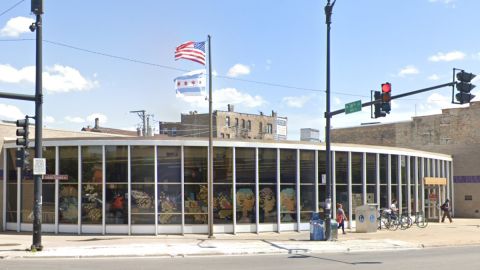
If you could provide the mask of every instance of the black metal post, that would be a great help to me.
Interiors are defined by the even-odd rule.
[[[327,4],[325,7],[325,11],[327,30],[327,41],[326,64],[326,111],[325,115],[326,121],[325,133],[326,153],[326,183],[327,191],[326,189],[325,214],[325,239],[330,241],[331,235],[331,214],[332,216],[331,207],[332,188],[331,169],[331,159],[330,136],[330,121],[331,117],[330,112],[330,38],[331,18],[333,7],[336,1],[336,0],[330,5],[330,0],[328,0]]]
[[[42,23],[43,5],[42,0],[36,2],[34,7],[34,1],[32,1],[32,10],[36,15],[36,21],[35,25],[36,35],[36,75],[35,98],[35,158],[42,158],[42,106],[43,102],[42,85]],[[41,243],[42,211],[42,180],[41,175],[34,175],[34,204],[33,237],[33,242],[31,248],[33,250],[41,251],[43,247]]]
[[[213,224],[214,220],[213,215],[213,202],[214,204],[213,195],[213,123],[212,108],[213,104],[212,81],[212,74],[211,51],[211,37],[212,36],[208,35],[208,71],[209,93],[209,138],[208,161],[208,221],[208,238],[214,238],[214,229]]]

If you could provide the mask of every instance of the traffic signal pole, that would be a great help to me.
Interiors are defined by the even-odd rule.
[[[32,11],[36,16],[35,28],[36,34],[36,74],[35,97],[35,158],[42,158],[42,108],[43,104],[42,81],[42,24],[43,4],[43,0],[39,0],[35,1],[32,1]],[[31,248],[33,250],[41,251],[43,248],[41,241],[42,213],[42,175],[34,175],[34,203],[33,238],[33,242]]]
[[[326,66],[326,110],[325,114],[326,122],[325,130],[326,158],[326,196],[324,217],[325,219],[325,240],[330,240],[331,234],[331,200],[332,192],[331,169],[331,165],[330,130],[331,129],[330,122],[331,117],[330,108],[330,39],[331,17],[334,4],[336,0],[330,5],[330,0],[328,0],[327,4],[324,9],[325,11],[327,30],[327,39]]]
[[[454,81],[447,83],[430,87],[412,91],[394,96],[391,97],[391,100],[400,98],[417,94],[433,90],[440,88],[451,86],[455,85],[457,83]],[[381,103],[383,101],[379,99],[380,100],[369,101],[371,102],[362,103],[362,107],[370,106],[377,103]],[[329,113],[330,114],[330,118],[335,115],[343,113],[345,113],[345,109],[340,109]]]

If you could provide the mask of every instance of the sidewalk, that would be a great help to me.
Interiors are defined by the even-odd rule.
[[[98,235],[60,235],[42,234],[42,241],[45,250],[39,252],[27,251],[32,243],[32,233],[0,232],[0,259],[29,258],[65,258],[102,257],[144,256],[175,257],[211,255],[278,254],[347,252],[370,251],[382,251],[404,249],[414,249],[428,247],[467,245],[480,245],[480,219],[455,219],[453,223],[431,223],[424,229],[413,227],[405,231],[400,230],[394,231],[381,230],[374,233],[356,233],[348,230],[346,235],[340,234],[338,241],[309,241],[309,232],[292,232],[252,234],[217,234],[214,239],[210,239],[205,235],[179,235],[139,236],[111,235],[106,236]]]

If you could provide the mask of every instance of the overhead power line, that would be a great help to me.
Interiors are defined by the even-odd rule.
[[[120,56],[82,48],[64,43],[55,41],[47,40],[44,39],[43,42],[57,46],[65,47],[71,49],[88,53],[102,56],[124,61],[140,64],[157,67],[170,70],[184,72],[188,72],[191,70],[182,69],[166,65],[159,64],[136,59],[122,56]],[[229,77],[229,76],[218,75],[214,77],[230,80],[257,84],[275,87],[291,89],[307,91],[320,92],[325,92],[325,90],[319,89],[301,87],[281,84],[277,83],[244,79],[238,78]],[[371,98],[367,95],[353,94],[342,92],[333,91],[331,92],[339,95],[360,97]],[[23,39],[0,39],[0,42],[9,42],[28,41],[32,41],[36,39],[29,39],[25,38]],[[22,2],[26,0],[22,0]]]
[[[18,2],[9,8],[4,11],[0,13],[0,17],[7,13],[8,12],[13,9],[20,4],[26,0],[22,0]]]

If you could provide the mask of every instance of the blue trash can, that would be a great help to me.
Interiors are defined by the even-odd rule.
[[[313,241],[322,241],[325,239],[324,230],[324,221],[319,219],[317,220],[310,220],[310,240]]]

